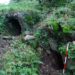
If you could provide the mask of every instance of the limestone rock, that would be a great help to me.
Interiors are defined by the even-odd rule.
[[[27,40],[31,40],[36,38],[32,35],[26,35],[24,38],[25,42]]]

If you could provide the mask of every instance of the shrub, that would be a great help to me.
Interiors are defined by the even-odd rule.
[[[4,16],[1,15],[0,20],[0,32],[1,34],[5,34],[7,32],[6,27],[4,21]]]
[[[36,23],[38,23],[40,20],[40,13],[39,13],[35,11],[26,11],[26,15],[24,16],[24,20],[27,25],[28,28],[26,28],[32,30]]]
[[[75,0],[73,0],[70,4],[71,9],[74,11],[75,11]]]
[[[39,75],[39,69],[40,59],[38,53],[36,53],[34,49],[29,46],[25,45],[25,43],[23,43],[20,41],[17,41],[13,42],[11,46],[11,50],[7,51],[4,55],[4,65],[3,70],[5,74],[6,75],[11,75],[9,74],[13,75],[15,74],[18,75]]]
[[[74,27],[75,23],[75,20],[74,22],[75,18],[73,17],[72,17],[71,13],[71,9],[66,7],[60,7],[56,10],[54,10],[50,17],[50,19],[49,17],[46,21],[46,24],[50,25],[48,26],[53,26],[54,31],[57,32],[58,30],[58,24],[59,22],[63,30],[63,32],[67,32],[75,30],[75,25]]]
[[[54,14],[58,17],[56,18],[64,17],[65,14],[70,15],[71,9],[67,7],[59,7],[58,9],[54,11]]]
[[[55,6],[53,7],[64,5],[69,2],[71,1],[63,0],[40,0],[42,5],[44,5],[48,7],[53,6],[51,7]]]
[[[66,45],[62,43],[59,47],[58,49],[61,54],[64,55],[65,55],[66,51],[65,53],[66,49]]]

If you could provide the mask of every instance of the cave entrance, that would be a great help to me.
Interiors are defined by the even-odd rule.
[[[20,35],[21,33],[21,26],[19,22],[19,19],[16,19],[15,17],[12,17],[8,18],[8,29],[10,34],[16,36]]]

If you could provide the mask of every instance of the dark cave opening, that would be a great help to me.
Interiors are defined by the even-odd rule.
[[[21,33],[21,26],[19,22],[19,20],[14,17],[9,17],[8,20],[8,29],[10,34],[16,36],[20,35]]]

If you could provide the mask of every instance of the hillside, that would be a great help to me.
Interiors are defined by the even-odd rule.
[[[75,48],[73,42],[74,44],[75,36],[75,0],[11,0],[9,4],[7,5],[0,4],[0,63],[0,75],[63,75],[74,75],[75,73],[74,74],[75,66],[75,56],[74,52]],[[65,72],[65,74],[63,74],[64,62],[65,55],[66,53],[66,49],[67,43],[71,43],[71,45],[69,45],[70,49],[68,53],[68,59],[67,68]],[[73,64],[73,66],[71,65]]]

